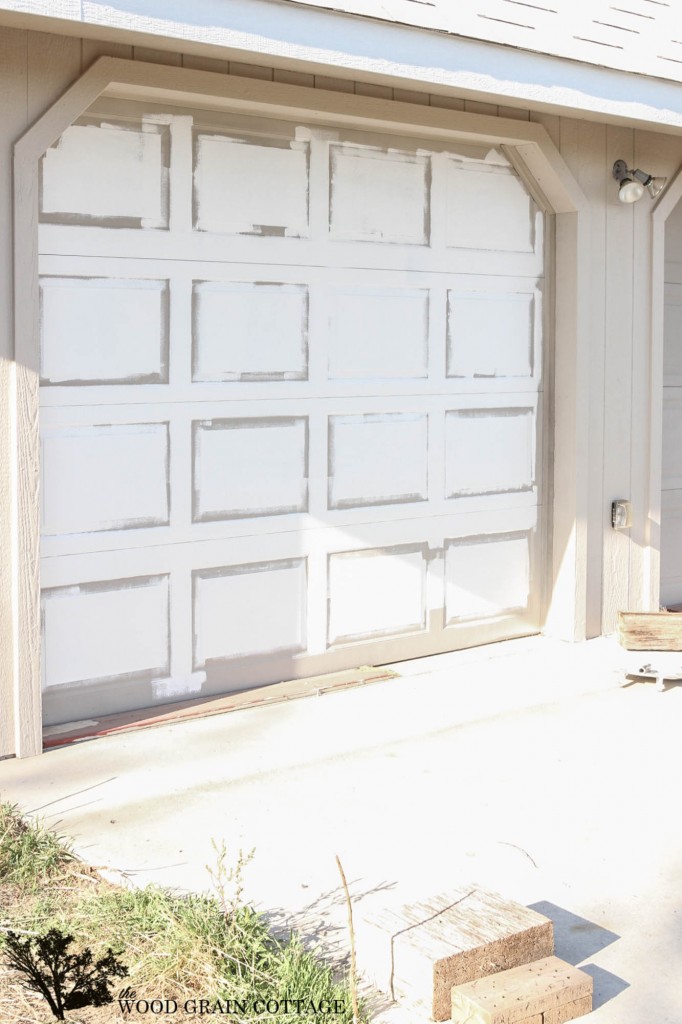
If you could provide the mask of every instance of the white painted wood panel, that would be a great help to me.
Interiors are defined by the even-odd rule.
[[[54,687],[66,684],[90,682],[142,673],[165,673],[168,669],[169,634],[168,629],[168,581],[166,577],[122,579],[113,584],[106,583],[84,584],[46,590],[43,594],[44,643],[44,664],[46,687]]]
[[[195,203],[195,225],[198,230],[234,234],[258,234],[279,233],[294,237],[307,235],[308,225],[308,148],[305,143],[292,141],[289,147],[260,144],[256,141],[227,136],[199,134],[196,140],[196,157],[194,175]]]
[[[446,589],[445,615],[447,624],[470,619],[500,616],[513,610],[526,610],[531,596],[531,563],[532,547],[530,535],[522,533],[498,534],[459,538],[448,542],[445,555]]]
[[[536,366],[536,358],[541,355],[540,346],[535,344],[535,337],[541,335],[542,326],[539,293],[529,290],[528,281],[518,281],[514,291],[508,290],[511,282],[490,280],[477,291],[448,290],[448,309],[447,356],[449,377],[483,377],[487,378],[532,377]]]
[[[167,219],[164,193],[167,188],[167,178],[164,172],[164,133],[164,128],[148,122],[140,132],[123,125],[91,124],[74,125],[65,131],[56,145],[47,151],[42,163],[41,213],[44,220],[50,216],[64,220],[68,218],[82,218],[93,224],[114,220],[139,221],[147,226],[164,227]]]
[[[41,308],[41,379],[43,384],[163,383],[168,379],[168,291],[166,282],[137,279],[126,280],[97,278],[42,277],[40,284]]]
[[[341,642],[422,629],[426,628],[426,550],[405,547],[333,553],[329,559],[329,646]]]
[[[505,168],[486,165],[480,162],[474,167],[449,158],[445,163],[447,198],[445,226],[447,246],[457,248],[529,253],[535,251],[535,231],[536,207],[522,183]]]
[[[332,238],[342,240],[424,244],[428,243],[429,225],[428,179],[429,163],[428,157],[406,152],[387,151],[378,148],[345,144],[331,146],[330,215],[330,232]]]
[[[429,291],[424,289],[361,287],[351,288],[334,288],[329,298],[328,313],[329,337],[329,375],[331,379],[349,379],[358,380],[396,378],[412,379],[425,378],[428,373],[428,335]],[[386,351],[389,347],[389,359]]]
[[[244,419],[224,419],[195,422],[194,427],[194,521],[200,521],[280,514],[306,511],[308,467],[307,448],[308,424],[304,417],[253,418]]]
[[[306,285],[257,282],[194,282],[193,381],[266,380],[297,380],[307,378],[308,350],[308,294]]]
[[[129,424],[97,425],[43,430],[41,452],[42,529],[46,535],[78,534],[164,525],[169,522],[169,465],[170,459],[168,423]]]
[[[332,416],[329,420],[329,507],[336,509],[369,505],[393,504],[428,500],[427,466],[428,462],[428,416],[424,414],[380,413],[351,416]]]
[[[208,660],[228,660],[236,657],[260,654],[264,651],[304,651],[306,646],[306,617],[307,583],[305,558],[223,567],[194,573],[194,605],[195,635],[194,668],[204,668]]]
[[[408,139],[316,130],[241,117],[209,130],[151,105],[138,120],[129,111],[124,135],[168,133],[167,227],[141,217],[121,223],[84,194],[76,220],[67,191],[41,225],[42,275],[43,587],[54,598],[86,590],[90,609],[112,607],[112,636],[128,597],[133,617],[141,590],[127,581],[152,581],[167,602],[139,614],[155,630],[159,644],[148,657],[133,646],[109,676],[84,661],[67,670],[63,652],[46,661],[46,708],[50,720],[134,707],[372,661],[379,662],[537,630],[540,625],[542,316],[543,218],[503,154],[487,147],[445,153]],[[118,132],[114,111],[105,119],[88,118],[88,131]],[[454,216],[452,174],[461,174],[466,202]],[[80,604],[63,601],[63,616],[80,614]],[[119,158],[122,180],[131,153],[123,146]],[[475,237],[472,218],[477,210],[483,229]]]

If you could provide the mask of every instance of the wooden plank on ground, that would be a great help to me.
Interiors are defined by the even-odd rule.
[[[591,976],[554,956],[501,972],[452,989],[452,1024],[562,1024],[590,1012],[592,1007],[593,980]]]
[[[663,651],[682,651],[682,614],[676,611],[643,613],[635,612],[620,612],[618,618],[618,635],[621,645],[628,650]]]

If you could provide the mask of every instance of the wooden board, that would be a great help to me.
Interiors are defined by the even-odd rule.
[[[620,612],[618,618],[618,638],[622,646],[629,650],[664,651],[682,651],[682,615],[675,611],[652,613]]]
[[[552,955],[546,958],[489,976],[465,985],[452,988],[452,1024],[545,1024],[563,1024],[592,1010],[593,977]]]
[[[393,909],[383,908],[365,916],[358,923],[358,958],[364,972],[373,979],[378,988],[407,1003],[420,1005],[437,1021],[449,1019],[451,1011],[451,989],[490,974],[546,957],[553,953],[553,925],[549,919],[526,907],[472,884],[419,902]]]

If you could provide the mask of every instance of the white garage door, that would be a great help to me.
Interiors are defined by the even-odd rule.
[[[448,650],[539,630],[542,567],[540,467],[543,217],[501,152],[262,119],[151,112],[131,105],[94,113],[68,129],[43,160],[40,234],[42,326],[42,601],[45,717],[52,723],[343,668]]]

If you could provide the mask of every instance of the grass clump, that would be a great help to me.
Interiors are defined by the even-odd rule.
[[[46,880],[61,872],[75,859],[68,841],[43,825],[40,821],[28,821],[22,817],[16,806],[5,802],[0,804],[0,882],[21,886],[22,888],[35,889],[45,884]]]
[[[3,805],[0,820],[0,887],[13,889],[13,900],[0,899],[0,964],[3,959],[3,933],[9,929],[42,936],[52,928],[74,936],[74,948],[91,948],[94,958],[104,955],[107,949],[115,950],[130,972],[124,984],[135,990],[139,998],[174,999],[181,1005],[188,999],[222,1000],[240,1009],[220,1018],[233,1024],[264,1018],[257,1001],[296,1000],[334,1004],[343,1009],[323,1019],[329,1024],[352,1024],[353,1015],[350,983],[306,948],[296,933],[281,941],[271,934],[265,918],[244,902],[242,872],[252,855],[239,854],[234,867],[229,866],[225,846],[216,847],[217,867],[209,872],[217,895],[178,893],[152,884],[140,889],[122,888],[100,877],[75,857],[69,843],[39,823],[25,821],[14,807]],[[6,1007],[16,1005],[16,978],[12,998],[7,993],[8,978],[0,973],[0,1020],[48,1022],[54,1018],[36,996],[29,1016],[7,1016]],[[289,1016],[281,1012],[268,1020],[318,1024],[323,1018],[310,1009]],[[121,1019],[116,1000],[113,1005],[92,1010],[86,1021],[117,1022]]]

